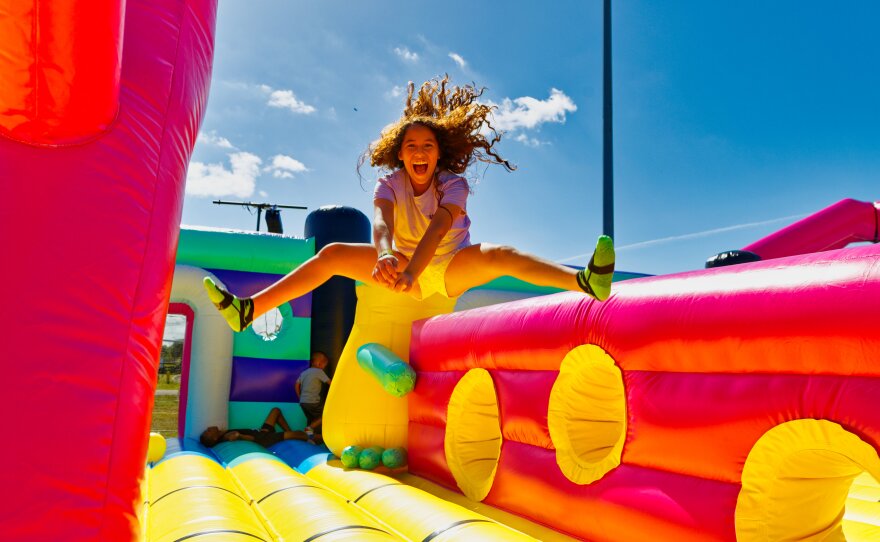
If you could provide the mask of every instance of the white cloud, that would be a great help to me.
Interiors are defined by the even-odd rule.
[[[467,63],[464,58],[457,54],[458,53],[451,52],[447,55],[462,69],[466,67]]]
[[[197,141],[205,144],[227,149],[237,149],[227,138],[220,136],[218,136],[214,130],[206,133],[200,131],[197,137]]]
[[[394,86],[389,92],[390,97],[394,98],[398,98],[402,96],[406,93],[407,89],[405,87],[399,86]]]
[[[274,107],[287,109],[294,113],[301,114],[310,114],[315,112],[316,108],[298,99],[295,95],[292,90],[281,89],[277,90],[267,85],[258,85],[261,91],[269,95],[269,99],[267,103],[270,107]]]
[[[266,191],[260,190],[259,192],[258,190],[258,195],[262,198],[268,198],[268,194]]]
[[[220,82],[223,86],[231,89],[239,91],[247,91],[252,89],[253,85],[245,82],[239,81],[224,80]]]
[[[226,196],[249,197],[254,193],[256,180],[260,173],[260,167],[262,160],[256,155],[246,152],[237,152],[229,155],[231,169],[226,169],[223,164],[208,164],[200,162],[191,162],[187,173],[186,194],[198,197]]]
[[[272,164],[266,167],[264,171],[272,173],[275,178],[293,178],[294,173],[300,173],[309,171],[307,167],[301,162],[289,156],[279,154],[273,157]]]
[[[186,325],[186,317],[180,314],[167,314],[163,336],[163,342],[168,341],[179,341],[185,339]]]
[[[394,50],[395,53],[404,60],[411,62],[416,62],[419,60],[419,56],[416,52],[411,52],[408,48],[404,47],[396,47]]]
[[[520,133],[512,139],[516,141],[522,143],[527,146],[532,147],[538,147],[547,143],[534,138],[529,137],[523,133]]]
[[[533,129],[541,124],[548,122],[564,123],[566,119],[566,113],[576,111],[577,107],[571,99],[563,91],[553,88],[549,98],[545,100],[540,100],[527,96],[514,99],[505,98],[493,113],[494,119],[493,125],[497,130]]]

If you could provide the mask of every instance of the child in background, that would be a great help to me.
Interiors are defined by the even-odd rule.
[[[307,420],[306,434],[311,437],[320,426],[322,422],[323,410],[323,404],[321,400],[322,382],[330,385],[331,380],[324,371],[330,359],[323,352],[317,351],[312,354],[310,361],[310,367],[301,373],[295,384],[295,390],[299,398],[300,406]]]
[[[300,440],[315,443],[304,431],[292,431],[279,407],[273,407],[259,430],[249,429],[229,429],[224,431],[215,426],[208,427],[200,436],[200,443],[207,447],[212,447],[221,442],[227,442],[239,440],[246,440],[255,442],[267,448],[284,440]],[[282,428],[282,432],[275,432],[276,423]]]
[[[392,170],[390,174],[379,179],[374,192],[373,244],[332,243],[292,272],[252,297],[239,298],[220,288],[208,276],[203,280],[209,296],[235,332],[243,330],[257,317],[285,302],[308,293],[336,274],[399,292],[406,292],[419,300],[435,293],[451,298],[459,296],[468,289],[507,275],[538,285],[585,292],[601,302],[610,295],[615,258],[612,240],[606,236],[599,237],[594,253],[585,269],[580,271],[521,252],[512,247],[483,243],[472,244],[469,235],[470,220],[466,205],[470,190],[467,180],[461,176],[474,160],[501,165],[511,172],[515,168],[497,154],[493,147],[500,139],[488,120],[492,108],[476,101],[483,92],[470,85],[447,88],[448,78],[425,82],[417,93],[410,82],[403,117],[384,129],[380,137],[367,150],[371,165]]]

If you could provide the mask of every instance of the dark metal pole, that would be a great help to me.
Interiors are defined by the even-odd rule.
[[[260,224],[262,212],[264,209],[273,208],[279,208],[292,209],[307,210],[307,207],[303,206],[296,206],[266,203],[242,202],[232,202],[217,200],[212,203],[220,205],[233,205],[246,207],[250,210],[251,206],[257,208],[257,220],[256,231],[260,232]]]
[[[614,237],[613,190],[613,148],[612,117],[612,76],[611,53],[611,0],[604,0],[604,23],[603,28],[604,32],[603,63],[603,234]]]

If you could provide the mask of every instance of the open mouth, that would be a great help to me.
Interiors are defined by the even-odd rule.
[[[412,167],[415,174],[422,175],[426,174],[428,169],[428,164],[426,163],[413,163]]]

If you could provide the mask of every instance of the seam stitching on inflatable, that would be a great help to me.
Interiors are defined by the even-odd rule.
[[[400,483],[390,483],[378,486],[377,486],[365,492],[354,500],[350,502],[356,503],[364,497],[374,491],[384,488],[394,486],[398,486],[403,485]]]

